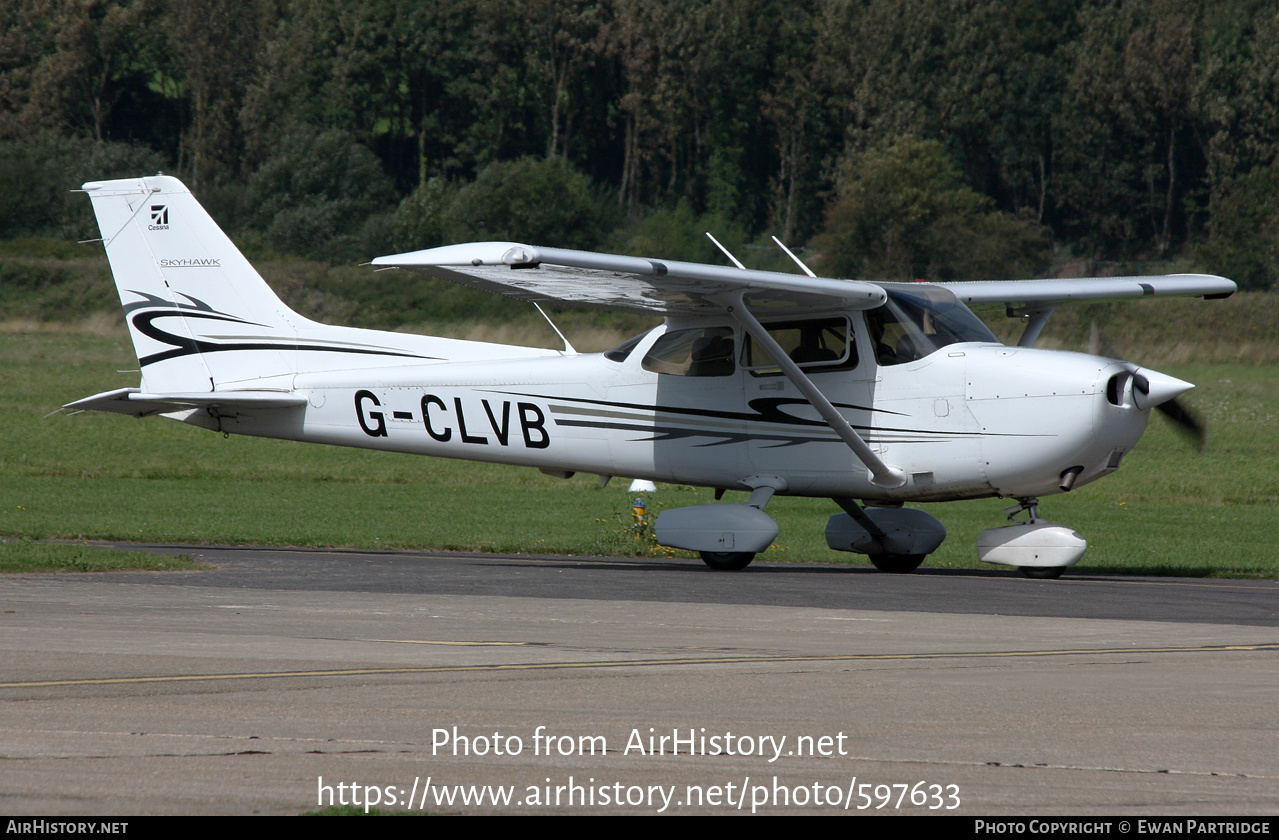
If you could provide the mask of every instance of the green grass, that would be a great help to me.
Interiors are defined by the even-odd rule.
[[[93,328],[14,326],[0,332],[0,538],[449,549],[559,554],[669,554],[668,550],[633,539],[626,481],[599,489],[594,475],[558,480],[527,469],[220,435],[157,418],[141,420],[97,413],[47,415],[69,400],[137,382],[136,363],[121,324],[102,323]],[[1206,456],[1193,451],[1158,417],[1119,473],[1069,494],[1043,499],[1040,515],[1080,531],[1091,543],[1082,571],[1279,578],[1279,434],[1279,393],[1274,366],[1231,363],[1159,367],[1199,385],[1187,399],[1212,422],[1212,448]],[[829,500],[778,498],[767,509],[782,528],[777,544],[760,559],[865,563],[864,557],[827,550],[822,531],[835,506]],[[927,567],[978,568],[974,548],[977,532],[1002,523],[1006,499],[927,505],[951,533]],[[712,502],[711,491],[665,485],[649,498],[651,521],[661,508]]]
[[[68,572],[153,571],[188,570],[202,568],[193,559],[186,555],[175,556],[159,555],[148,552],[123,550],[79,544],[41,543],[25,538],[0,541],[0,572],[51,573]]]

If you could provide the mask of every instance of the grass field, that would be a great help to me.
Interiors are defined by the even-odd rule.
[[[111,549],[94,545],[39,542],[24,537],[0,541],[0,572],[102,572],[132,570],[164,571],[197,569],[202,567],[188,556],[157,555],[149,552]]]
[[[667,550],[632,537],[626,480],[600,490],[594,476],[580,475],[568,481],[546,477],[535,470],[219,435],[158,418],[142,420],[95,413],[49,414],[65,401],[137,382],[136,362],[121,323],[101,319],[82,325],[7,324],[0,332],[4,363],[0,378],[0,534],[6,541],[51,539],[448,549],[561,554],[667,554]],[[1091,543],[1080,569],[1130,573],[1279,577],[1279,434],[1279,391],[1273,366],[1225,363],[1161,367],[1198,385],[1188,401],[1211,422],[1212,446],[1207,456],[1193,451],[1159,417],[1117,474],[1073,493],[1044,500],[1040,515],[1079,530]],[[862,563],[865,559],[825,548],[823,525],[836,508],[829,500],[778,498],[768,506],[782,533],[766,559]],[[947,526],[951,536],[926,565],[974,568],[977,532],[1002,522],[1007,499],[928,505]],[[709,490],[664,485],[649,497],[650,512],[713,500]]]

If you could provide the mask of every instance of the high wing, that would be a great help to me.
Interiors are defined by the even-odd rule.
[[[1201,296],[1208,299],[1228,297],[1237,290],[1234,282],[1220,276],[1195,274],[1180,275],[997,281],[971,281],[945,282],[934,284],[950,290],[966,304],[1036,304],[1077,302],[1155,296]]]
[[[374,259],[374,266],[406,268],[533,303],[554,302],[591,308],[668,315],[724,315],[723,298],[741,294],[753,312],[767,316],[834,309],[871,309],[883,304],[887,296],[879,285],[860,281],[807,277],[793,274],[540,247],[507,242],[484,242],[454,245]]]
[[[872,309],[886,300],[881,285],[872,282],[804,276],[783,273],[533,246],[509,242],[477,242],[375,258],[374,266],[411,269],[494,293],[536,303],[554,302],[591,308],[668,315],[723,314],[722,297],[743,292],[746,304],[759,316],[836,309]],[[958,281],[933,284],[950,290],[965,304],[1039,305],[1127,298],[1178,296],[1227,297],[1236,291],[1235,282],[1213,275],[1183,275],[994,281]]]

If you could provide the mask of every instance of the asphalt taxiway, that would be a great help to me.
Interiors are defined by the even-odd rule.
[[[849,567],[758,563],[739,573],[715,573],[692,561],[420,553],[152,547],[193,554],[210,566],[199,572],[0,577],[0,809],[11,814],[297,814],[343,798],[448,813],[853,813],[1273,815],[1279,808],[1279,582],[1073,576],[1046,583],[1003,572],[928,572],[897,576]]]

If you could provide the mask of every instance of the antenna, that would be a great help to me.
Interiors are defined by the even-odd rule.
[[[774,235],[772,239],[800,268],[808,277],[815,278],[815,273],[808,268],[791,250]]]
[[[552,328],[563,341],[565,346],[565,353],[569,355],[578,355],[578,351],[575,350],[569,341],[540,306],[536,301],[532,301],[533,305]]]
[[[714,243],[719,250],[726,255],[731,262],[739,269],[745,270],[745,266],[732,255],[708,230],[706,234],[710,240]]]

